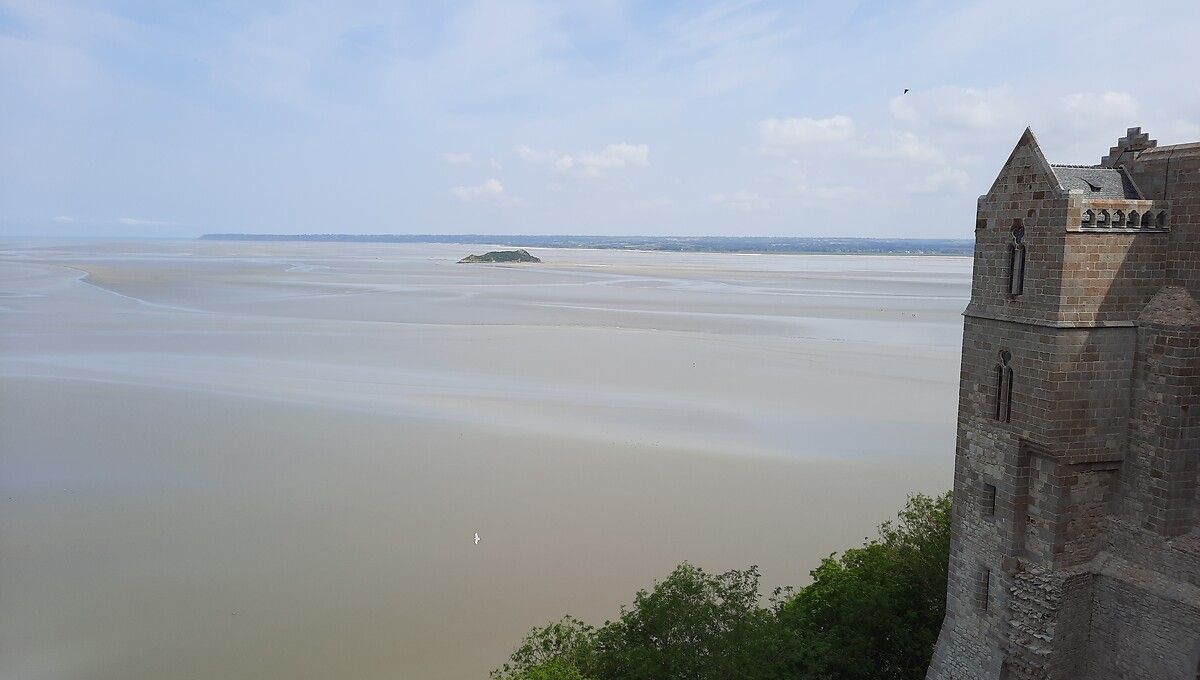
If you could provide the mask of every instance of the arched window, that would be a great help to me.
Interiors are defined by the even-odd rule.
[[[1023,242],[1024,234],[1024,227],[1018,226],[1012,229],[1012,241],[1009,246],[1009,295],[1018,296],[1022,294],[1025,271],[1026,249]]]
[[[1128,217],[1127,226],[1131,228],[1137,228],[1140,226],[1139,217],[1139,213],[1135,210],[1130,212]]]
[[[1109,215],[1108,211],[1103,209],[1099,211],[1097,218],[1097,227],[1106,228],[1110,226]]]
[[[1012,391],[1013,383],[1013,371],[1009,363],[1011,359],[1011,353],[1007,350],[1002,350],[999,355],[999,360],[995,367],[996,396],[995,401],[995,418],[1002,422],[1011,422]]]
[[[1096,218],[1095,214],[1091,209],[1084,211],[1082,218],[1081,226],[1085,228],[1094,227]]]
[[[1125,216],[1124,212],[1120,210],[1114,211],[1112,227],[1123,227],[1126,225]]]
[[[1161,211],[1157,214],[1156,223],[1157,228],[1166,228],[1166,213]]]

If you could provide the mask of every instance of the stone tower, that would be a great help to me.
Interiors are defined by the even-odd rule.
[[[990,190],[978,200],[971,302],[965,312],[947,612],[928,675],[929,680],[1123,679],[1196,680],[1200,677],[1200,297],[1200,142],[1163,147],[1133,127],[1096,166],[1049,165],[1031,131],[1026,129]]]

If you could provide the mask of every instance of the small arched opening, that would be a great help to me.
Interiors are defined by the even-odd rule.
[[[1140,218],[1139,213],[1135,210],[1131,210],[1128,216],[1127,222],[1127,226],[1131,228],[1138,228],[1140,225]]]
[[[1116,210],[1113,215],[1112,224],[1113,227],[1126,227],[1126,220],[1125,213],[1121,210]]]
[[[1095,226],[1096,216],[1093,210],[1088,209],[1084,211],[1081,222],[1081,226],[1085,228],[1090,228]]]
[[[1157,213],[1155,224],[1156,227],[1161,229],[1166,227],[1166,213],[1161,211]]]
[[[1099,228],[1108,228],[1110,225],[1110,217],[1107,210],[1101,209],[1097,215],[1096,226]]]

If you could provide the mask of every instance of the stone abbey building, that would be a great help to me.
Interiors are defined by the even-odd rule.
[[[1095,166],[1048,164],[1032,132],[1026,129],[988,193],[978,200],[972,297],[965,313],[947,613],[928,675],[929,680],[1106,680],[1110,679],[1197,680],[1200,676],[1200,195],[1200,142],[1162,147],[1135,127]]]

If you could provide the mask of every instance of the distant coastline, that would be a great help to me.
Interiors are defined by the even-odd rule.
[[[534,235],[438,234],[252,234],[225,233],[202,235],[201,240],[246,241],[303,241],[320,242],[478,244],[514,247],[571,248],[723,253],[753,253],[923,255],[970,255],[973,251],[973,241],[969,239],[898,239],[864,238],[776,237],[697,236],[680,237],[660,236]]]

